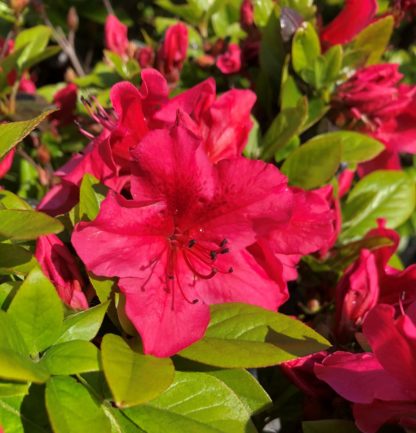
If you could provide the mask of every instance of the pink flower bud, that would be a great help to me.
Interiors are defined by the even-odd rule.
[[[241,68],[241,52],[240,47],[236,44],[231,44],[228,46],[228,50],[217,58],[217,66],[220,71],[225,74],[232,74],[238,72]]]
[[[38,238],[36,247],[35,256],[39,263],[42,270],[55,286],[60,297],[68,306],[77,309],[84,309],[88,308],[88,304],[82,288],[85,284],[76,263],[74,258],[68,249],[57,236],[53,235],[42,236]]]
[[[116,16],[110,14],[107,18],[105,25],[105,44],[107,49],[121,56],[125,55],[128,48],[128,44],[127,27],[118,20]]]

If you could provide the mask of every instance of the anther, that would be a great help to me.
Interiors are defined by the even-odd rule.
[[[188,247],[191,248],[196,244],[196,240],[192,239],[188,242]]]
[[[228,240],[224,238],[221,242],[220,245],[221,248],[225,247],[225,246],[228,242]]]
[[[228,273],[233,273],[234,271],[233,267],[230,267],[228,271]]]
[[[216,260],[217,256],[217,252],[215,251],[210,251],[210,254],[211,260],[214,260],[212,261]]]
[[[224,248],[219,251],[220,254],[224,254],[229,253],[230,249],[229,251],[229,248]]]

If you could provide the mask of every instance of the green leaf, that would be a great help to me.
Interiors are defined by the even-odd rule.
[[[48,115],[57,110],[56,108],[45,111],[41,114],[33,119],[23,121],[0,124],[0,134],[1,138],[0,145],[0,158],[1,158],[16,145],[20,142],[36,128],[42,121],[46,119]]]
[[[341,235],[341,240],[343,241],[363,236],[370,229],[376,227],[376,220],[379,218],[385,218],[387,222],[387,226],[391,228],[395,228],[406,221],[411,215],[415,207],[415,185],[411,178],[405,173],[401,171],[380,170],[369,174],[358,182],[349,194],[343,210],[343,231]]]
[[[324,61],[324,69],[323,84],[327,84],[336,81],[340,73],[342,67],[343,57],[343,51],[341,45],[334,45],[323,55]]]
[[[104,407],[104,410],[107,416],[111,423],[112,428],[111,433],[146,433],[141,429],[134,423],[128,418],[125,415],[122,411],[114,408]]]
[[[233,303],[211,306],[211,321],[204,338],[180,352],[180,356],[205,364],[223,368],[254,368],[274,365],[328,348],[330,344],[323,337],[301,322],[284,315],[250,305]]]
[[[15,43],[15,49],[23,48],[23,51],[18,60],[18,65],[21,70],[28,69],[36,63],[35,59],[42,53],[44,52],[48,44],[52,32],[49,27],[43,25],[40,25],[21,31],[16,38]]]
[[[35,268],[30,273],[24,281],[9,307],[8,314],[12,317],[24,339],[28,347],[31,354],[36,354],[42,351],[54,343],[62,331],[63,315],[63,306],[56,292],[55,288],[39,269]]]
[[[272,13],[274,6],[273,0],[254,0],[253,2],[254,8],[253,12],[253,16],[255,24],[259,27],[264,27],[267,23],[271,13]]]
[[[359,433],[360,431],[355,426],[354,422],[346,420],[336,420],[330,419],[332,420],[308,421],[302,423],[303,433],[332,433],[336,431],[338,433]]]
[[[88,276],[92,285],[94,288],[101,303],[105,302],[110,299],[112,293],[116,286],[115,280],[110,279],[96,276],[91,273],[88,273]]]
[[[105,376],[112,393],[117,406],[122,407],[128,407],[143,403],[153,399],[159,395],[169,387],[173,380],[174,376],[174,366],[169,358],[162,359],[148,355],[144,355],[134,352],[121,337],[111,334],[106,334],[103,339],[101,347],[101,351],[102,363]]]
[[[343,149],[341,143],[337,142],[328,141],[324,139],[312,139],[304,144],[289,155],[281,169],[283,173],[287,175],[291,184],[306,189],[312,189],[321,186],[330,180],[336,172],[341,162]]]
[[[0,378],[7,380],[27,381],[41,383],[47,380],[49,375],[45,369],[41,366],[32,362],[28,355],[29,351],[17,327],[11,317],[3,311],[0,310]]]
[[[31,361],[29,358],[11,350],[0,348],[0,378],[8,380],[13,380],[38,383],[44,383],[48,379],[49,375],[46,369],[42,366]]]
[[[98,214],[100,208],[100,204],[104,199],[108,190],[108,188],[101,184],[100,184],[99,180],[90,174],[86,173],[84,176],[80,188],[80,192],[79,213],[82,220],[94,220]]]
[[[0,202],[4,207],[6,209],[14,209],[29,210],[33,210],[33,209],[27,202],[23,200],[19,197],[11,192],[6,190],[0,190]]]
[[[303,98],[299,100],[298,105],[294,108],[289,108],[283,109],[273,121],[262,140],[261,155],[262,159],[271,159],[277,151],[278,151],[286,147],[296,135],[300,133],[303,125],[307,118],[308,109],[307,108],[307,98]]]
[[[377,20],[365,28],[356,38],[353,45],[353,50],[358,51],[365,60],[364,65],[366,66],[375,64],[379,62],[390,41],[394,26],[394,19],[392,15],[388,15],[385,17]]]
[[[25,383],[25,384],[16,383],[0,382],[0,398],[9,397],[19,396],[23,396],[27,394],[29,389],[29,384]]]
[[[0,309],[7,310],[8,307],[11,301],[11,300],[18,289],[20,287],[21,283],[20,281],[7,281],[7,282],[0,284]]]
[[[41,360],[41,364],[48,370],[50,374],[57,375],[69,375],[96,371],[100,371],[99,362],[99,352],[96,346],[86,341],[79,340],[75,340],[56,345],[47,350]]]
[[[109,301],[104,303],[66,317],[64,321],[61,336],[57,339],[56,343],[61,343],[76,340],[90,341],[96,336],[100,328],[109,305]]]
[[[265,410],[271,405],[272,401],[266,392],[254,377],[248,371],[241,369],[217,369],[219,370],[208,371],[207,373],[219,379],[235,392],[238,397],[245,405],[248,412],[252,415]]]
[[[9,209],[0,209],[0,238],[14,240],[33,240],[38,238],[39,236],[54,233],[58,233],[63,230],[63,226],[60,221],[41,212],[37,212],[33,210]]]
[[[122,78],[126,80],[131,80],[140,73],[140,67],[136,60],[130,59],[126,61],[120,57],[120,56],[113,52],[106,50],[104,52],[106,57],[113,65],[118,75]]]
[[[321,53],[321,47],[319,37],[312,24],[308,22],[304,22],[301,27],[298,28],[293,39],[292,46],[292,62],[295,72],[306,82],[310,84],[316,84],[316,73],[315,68]]]
[[[185,432],[202,433],[255,433],[256,430],[250,419],[250,415],[246,408],[235,393],[222,381],[208,374],[195,372],[189,373],[176,372],[174,382],[168,390],[156,399],[147,404],[128,409],[123,412],[148,433],[181,433]]]
[[[29,251],[19,246],[14,245],[10,244],[0,243],[0,274],[10,274],[12,273],[20,276],[25,275],[33,269],[37,265],[37,261]]]
[[[79,433],[83,432],[98,433],[111,433],[111,424],[100,404],[93,397],[84,386],[71,377],[59,376],[50,378],[46,386],[46,404],[47,410],[54,433]]]
[[[259,55],[259,61],[261,73],[258,81],[258,85],[264,87],[265,91],[258,94],[262,106],[269,106],[277,101],[280,88],[281,78],[285,54],[284,45],[281,34],[280,19],[279,9],[276,5],[269,17],[267,24],[262,30],[262,34],[261,39]]]
[[[44,405],[43,387],[31,384],[29,395],[22,395],[0,399],[0,424],[6,433],[51,433]]]
[[[315,136],[315,137],[308,141],[308,143],[320,143],[329,147],[338,145],[339,143],[342,147],[342,153],[341,160],[353,166],[359,163],[371,160],[384,150],[384,145],[377,140],[367,135],[356,132],[346,131],[337,131]]]

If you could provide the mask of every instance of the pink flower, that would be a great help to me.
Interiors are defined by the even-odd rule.
[[[351,127],[371,135],[385,144],[386,149],[374,159],[360,166],[359,173],[363,175],[375,169],[400,169],[399,152],[416,153],[416,86],[400,84],[403,75],[398,72],[398,64],[382,64],[368,67],[361,70],[339,87],[334,103],[335,108],[342,111],[350,121]]]
[[[72,239],[73,245],[89,270],[97,275],[119,277],[119,287],[126,297],[126,313],[142,337],[145,352],[158,356],[170,356],[202,337],[209,321],[209,304],[228,302],[246,302],[274,310],[286,299],[286,289],[280,278],[276,278],[245,249],[256,241],[256,227],[287,219],[290,211],[286,206],[287,187],[285,178],[274,166],[241,158],[221,161],[214,165],[209,160],[198,139],[181,125],[169,130],[150,131],[132,153],[136,160],[131,190],[133,201],[111,192],[102,205],[97,219],[90,223],[81,223],[76,226]]]
[[[326,396],[332,392],[328,385],[317,379],[317,378],[314,372],[314,367],[316,363],[320,363],[328,356],[328,352],[324,351],[315,353],[300,358],[285,362],[280,365],[283,371],[296,386],[309,396],[317,398]]]
[[[14,148],[8,152],[1,160],[0,158],[0,179],[4,177],[8,172],[12,166],[16,148]]]
[[[395,309],[391,306],[382,304],[377,306],[369,312],[363,326],[363,332],[373,352],[357,354],[343,352],[337,352],[324,359],[321,364],[316,364],[314,368],[318,378],[326,382],[339,394],[346,399],[354,403],[353,411],[357,426],[364,433],[375,433],[384,423],[397,423],[406,428],[414,428],[416,424],[416,381],[414,373],[414,366],[416,362],[416,303],[413,303],[395,320]]]
[[[386,303],[397,306],[401,302],[407,305],[416,299],[416,265],[413,265],[402,271],[389,267],[388,262],[398,247],[399,241],[399,236],[395,231],[385,228],[385,220],[378,220],[379,227],[372,230],[366,235],[366,239],[377,238],[389,239],[393,245],[380,247],[370,251],[366,249],[362,250],[358,259],[348,268],[338,284],[336,290],[336,302],[335,333],[338,339],[342,343],[348,342],[361,325],[369,311],[378,303]]]
[[[163,43],[158,52],[158,68],[170,83],[175,83],[179,80],[179,76],[183,66],[183,64],[186,59],[189,40],[187,26],[180,22],[171,26],[167,29]]]
[[[51,114],[49,118],[57,125],[64,126],[70,124],[74,119],[74,113],[76,108],[77,100],[77,87],[74,83],[70,83],[60,90],[54,95],[53,100],[54,104],[59,108],[59,111]]]
[[[202,138],[205,150],[212,162],[217,162],[222,159],[236,156],[240,156],[246,144],[252,125],[250,114],[256,98],[255,94],[248,90],[233,89],[224,93],[217,99],[214,79],[209,79],[171,99],[163,108],[156,112],[153,118],[155,126],[164,127],[173,125],[176,119],[176,114],[178,109],[186,113],[189,117],[187,126]]]
[[[137,51],[136,56],[140,66],[142,69],[145,68],[152,67],[153,63],[154,63],[155,55],[154,51],[152,47],[147,46],[142,48],[141,48]]]
[[[162,76],[156,70],[148,69],[142,72],[142,84],[140,90],[127,82],[122,82],[114,85],[110,93],[110,97],[114,110],[114,116],[110,116],[100,107],[93,108],[92,103],[87,100],[86,104],[95,120],[103,125],[104,131],[87,146],[83,155],[77,154],[54,174],[61,178],[61,183],[50,190],[38,205],[38,209],[54,216],[68,211],[77,203],[79,194],[79,186],[85,173],[90,173],[103,183],[116,191],[120,191],[129,180],[130,170],[130,149],[148,132],[147,119],[167,101],[168,87]]]
[[[38,238],[36,246],[35,256],[39,263],[42,270],[55,286],[60,297],[67,305],[75,309],[85,309],[89,307],[85,296],[82,290],[85,284],[76,264],[75,260],[68,249],[56,235],[47,235]]]
[[[243,29],[249,29],[253,26],[254,22],[254,8],[252,2],[252,0],[245,0],[241,3],[240,12],[240,22]]]
[[[236,44],[230,44],[226,52],[217,58],[216,64],[219,70],[224,74],[231,74],[239,72],[241,68],[241,52],[240,47]]]
[[[349,43],[351,41],[372,22],[377,11],[377,0],[346,0],[344,8],[335,19],[324,28],[321,33],[321,37],[322,45],[327,48],[333,45]]]
[[[126,55],[129,43],[127,33],[128,30],[126,26],[119,21],[116,16],[112,15],[108,15],[106,20],[105,27],[105,43],[106,49],[115,53],[121,56]]]
[[[361,325],[367,313],[377,304],[379,296],[379,290],[378,271],[376,261],[374,255],[368,250],[362,249],[358,260],[349,267],[342,278],[339,282],[336,289],[336,326],[335,333],[339,342],[348,342],[352,335]]]

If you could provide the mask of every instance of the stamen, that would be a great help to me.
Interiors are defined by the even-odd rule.
[[[192,239],[188,242],[188,247],[191,248],[196,244],[196,240]]]

